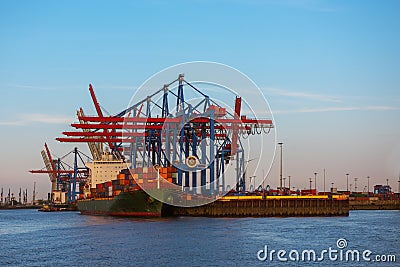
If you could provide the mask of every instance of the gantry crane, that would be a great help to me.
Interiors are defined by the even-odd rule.
[[[99,142],[88,142],[88,146],[90,151],[93,158],[93,160],[101,160],[101,159],[103,152],[103,143]],[[84,111],[81,107],[77,112],[77,116],[78,118],[83,117],[85,117]],[[80,119],[79,122],[82,124],[86,124],[88,123]],[[81,129],[85,132],[90,132],[90,130],[88,129]]]
[[[90,116],[78,115],[78,119],[85,123],[71,124],[71,126],[84,131],[67,131],[62,133],[68,137],[56,138],[59,142],[99,142],[108,144],[121,158],[125,157],[133,169],[140,167],[163,166],[163,167],[174,166],[178,173],[177,185],[186,191],[192,190],[195,194],[197,186],[201,186],[201,194],[210,195],[225,193],[225,165],[235,158],[236,164],[236,192],[245,191],[245,168],[244,149],[240,138],[253,134],[267,133],[274,127],[271,119],[250,119],[241,114],[241,97],[236,96],[233,113],[222,107],[199,89],[184,79],[184,75],[180,74],[178,78],[142,100],[113,116],[103,116],[91,85],[89,85],[89,90],[96,107],[97,116]],[[185,100],[184,87],[197,95],[196,102]],[[174,98],[175,107],[171,109],[170,98]],[[145,112],[141,112],[144,105],[146,106]],[[171,86],[178,91],[169,90]],[[198,175],[201,179],[198,184]],[[127,116],[133,112],[133,116]]]
[[[46,170],[47,168],[48,174],[50,179],[51,185],[51,192],[58,189],[58,186],[56,174],[54,171],[55,169],[54,163],[51,156],[50,152],[46,143],[44,145],[45,148],[46,149],[41,151],[42,158],[45,164]]]
[[[85,162],[83,158],[86,157],[87,159],[91,159],[76,148],[62,157],[57,159],[58,160],[53,160],[49,149],[45,142],[45,150],[42,150],[41,153],[43,160],[45,164],[45,168],[38,170],[30,170],[29,172],[34,174],[41,173],[41,174],[46,173],[48,174],[52,185],[51,188],[51,194],[52,196],[54,191],[63,190],[67,192],[68,202],[71,203],[76,201],[76,195],[79,191],[77,193],[77,184],[84,183],[86,182],[88,175],[88,169],[85,167],[79,167],[79,163],[84,166]],[[71,166],[63,160],[68,156],[74,154],[73,165],[75,166]]]
[[[93,89],[92,85],[90,83],[89,88],[90,94],[98,116],[100,118],[104,118],[101,108]],[[108,145],[111,150],[111,152],[117,160],[118,159],[122,159],[123,157],[123,155],[121,153],[121,149],[119,149],[117,144],[114,142],[107,142]],[[85,123],[87,123],[87,121],[80,119],[86,116],[78,116],[79,120]],[[104,134],[107,134],[108,133],[108,129],[104,128],[103,130]],[[103,153],[102,145],[99,146],[101,146],[101,151],[99,152]],[[100,156],[101,158],[101,153]]]

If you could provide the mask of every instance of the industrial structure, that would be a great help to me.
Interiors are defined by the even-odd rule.
[[[78,194],[82,191],[78,188],[85,185],[88,175],[88,170],[85,164],[91,158],[81,152],[76,148],[65,155],[55,160],[53,160],[49,149],[46,143],[44,144],[45,150],[41,151],[42,158],[46,167],[39,170],[30,170],[29,173],[40,174],[48,174],[51,182],[51,191],[49,200],[55,203],[62,204],[75,202]],[[65,160],[69,155],[73,155],[73,166],[69,165]]]
[[[47,170],[30,171],[34,173],[48,173],[52,184],[52,197],[55,192],[66,192],[69,203],[74,203],[78,194],[77,206],[82,214],[97,215],[129,216],[275,216],[348,215],[349,206],[347,196],[282,196],[282,183],[276,196],[271,196],[273,190],[255,184],[255,176],[249,176],[251,187],[246,185],[246,165],[254,159],[248,159],[247,148],[244,140],[254,135],[269,134],[274,127],[271,119],[250,118],[242,114],[242,97],[236,96],[232,100],[233,108],[221,104],[207,95],[204,90],[185,80],[184,75],[180,73],[176,79],[112,116],[104,116],[92,86],[88,85],[97,115],[87,117],[81,107],[77,112],[77,122],[70,125],[77,130],[63,132],[65,137],[56,138],[59,142],[72,143],[87,143],[92,157],[91,162],[85,162],[76,148],[65,156],[54,161],[46,144],[42,156]],[[74,166],[64,167],[62,159],[70,154],[74,155]],[[78,167],[79,160],[85,167]]]
[[[9,187],[8,192],[8,194],[5,194],[3,188],[1,188],[0,197],[0,206],[9,206],[22,205],[26,205],[28,201],[28,193],[27,189],[23,190],[21,189],[23,188],[19,188],[18,199],[16,196],[11,190]]]
[[[113,116],[104,116],[91,85],[89,89],[98,116],[86,116],[81,108],[78,112],[79,123],[73,123],[71,126],[79,130],[62,132],[68,137],[57,138],[58,141],[75,143],[80,142],[88,143],[92,155],[95,160],[99,158],[103,152],[103,144],[108,145],[115,160],[124,160],[130,169],[155,167],[160,168],[175,167],[177,171],[177,178],[174,189],[196,195],[208,196],[223,195],[227,192],[225,180],[225,167],[231,160],[235,160],[236,166],[235,170],[236,192],[244,192],[246,188],[244,149],[242,145],[242,139],[252,135],[267,133],[274,127],[271,119],[251,119],[241,114],[241,97],[237,96],[235,100],[233,109],[221,106],[198,88],[184,79],[184,75],[180,74],[178,78],[150,95]],[[190,99],[184,99],[189,90],[191,95],[196,95]]]

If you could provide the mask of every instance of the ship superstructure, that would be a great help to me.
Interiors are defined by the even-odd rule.
[[[88,162],[84,165],[89,169],[89,174],[88,183],[90,184],[90,188],[96,188],[96,185],[101,183],[108,182],[116,178],[120,171],[127,168],[127,164],[121,159],[115,159],[114,155],[107,151],[102,153],[100,160],[95,160],[92,162]]]

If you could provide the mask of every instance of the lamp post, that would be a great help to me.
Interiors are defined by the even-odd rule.
[[[389,179],[386,179],[387,183],[387,190],[389,190]]]
[[[288,179],[289,183],[289,186],[288,184],[289,191],[290,191],[291,185],[291,176],[288,176],[289,181]],[[290,193],[290,192],[289,192],[289,193]]]
[[[400,175],[399,173],[398,187],[398,192],[400,198]]]
[[[246,166],[244,172],[244,186],[243,190],[246,191],[246,178],[248,163],[252,161],[257,159],[258,158],[253,158],[245,161]],[[250,181],[249,180],[250,184],[248,187],[250,188],[251,182],[251,177],[249,177]],[[238,191],[238,185],[239,187],[238,183],[236,186],[236,187]],[[237,170],[237,168],[234,169]]]
[[[369,187],[370,189],[369,184],[370,176],[367,176],[367,193],[368,191],[367,195],[369,196]]]
[[[354,183],[355,181],[354,185],[355,189],[355,193],[357,193],[357,182],[358,178],[354,178]]]
[[[264,169],[262,169],[262,189],[264,193],[264,188],[265,190],[264,185],[265,176],[264,173]]]
[[[253,191],[255,191],[255,180],[256,176],[254,175],[255,176],[250,176],[249,179],[249,192],[252,184],[252,179],[253,181]]]
[[[314,172],[315,180],[315,184],[314,182],[315,188],[316,193],[317,191],[317,184],[316,186],[317,182],[316,184],[317,176],[317,172]]]
[[[283,163],[282,162],[283,158],[282,153],[283,152],[282,147],[283,143],[281,142],[279,142],[278,145],[280,145],[280,193],[282,193],[282,177],[283,179],[282,174],[283,176],[282,171],[282,167]]]
[[[331,193],[333,193],[334,183],[335,182],[331,182]]]
[[[348,180],[349,174],[348,173],[346,174],[347,180],[347,184],[346,191],[349,191],[349,181]]]
[[[310,186],[310,193],[311,195],[312,185],[312,178],[309,178]]]

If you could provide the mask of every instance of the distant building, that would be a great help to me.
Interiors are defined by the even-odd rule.
[[[391,187],[388,185],[375,185],[374,188],[374,194],[390,194],[391,192]]]
[[[310,189],[312,190],[307,189],[303,189],[302,191],[301,189],[301,195],[304,196],[312,195],[316,195],[316,189]]]

